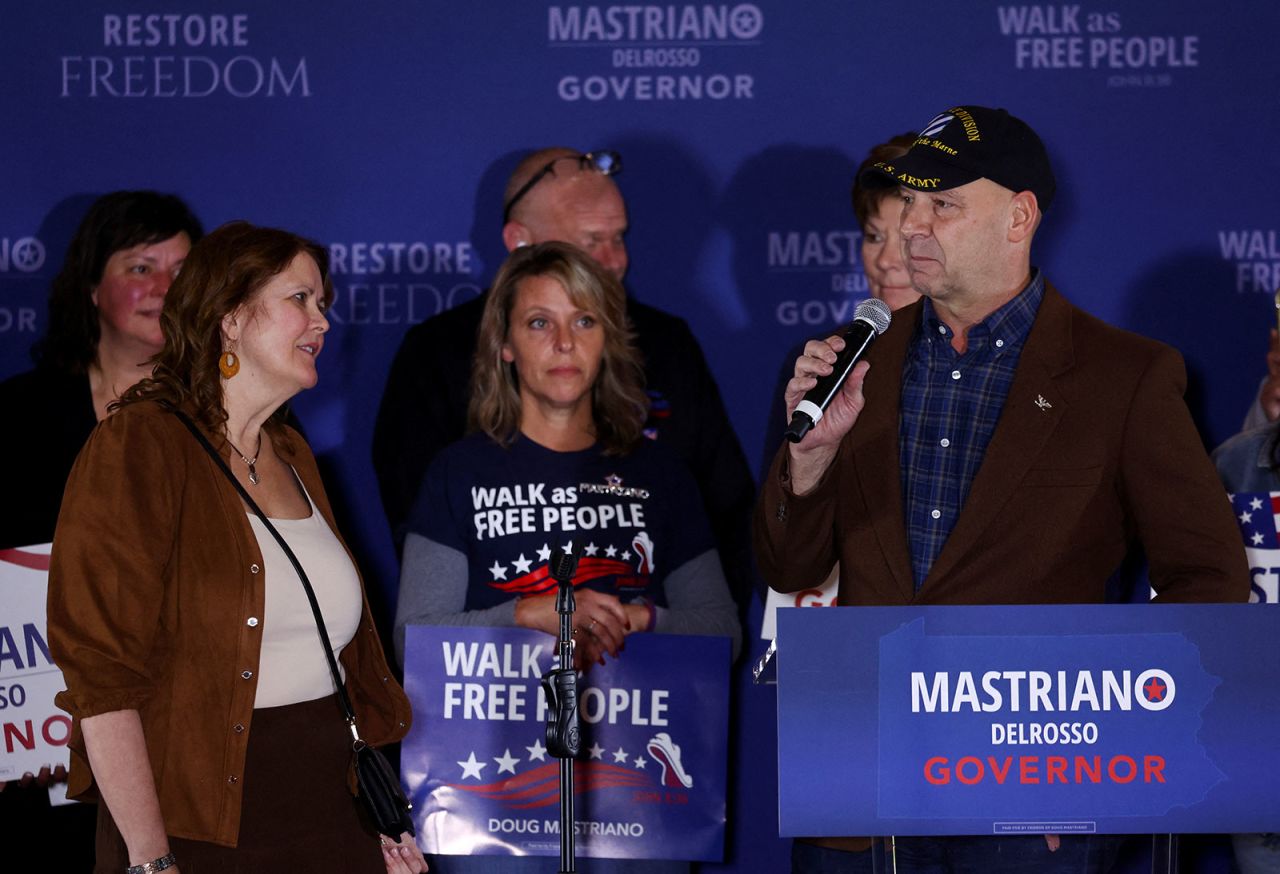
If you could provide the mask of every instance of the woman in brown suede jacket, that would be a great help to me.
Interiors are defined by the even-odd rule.
[[[388,670],[354,562],[340,538],[312,455],[299,435],[282,423],[282,404],[315,383],[332,294],[324,249],[286,232],[235,223],[216,230],[191,251],[166,300],[162,320],[165,343],[152,376],[124,394],[115,413],[98,426],[72,469],[54,540],[48,613],[51,651],[68,684],[57,702],[74,716],[69,795],[99,799],[98,872],[323,870],[414,873],[426,867],[410,835],[379,836],[366,824],[348,787],[351,742],[302,584],[281,550],[173,411],[180,408],[197,423],[296,553],[313,585],[365,740],[376,745],[401,739],[410,721],[408,701]]]

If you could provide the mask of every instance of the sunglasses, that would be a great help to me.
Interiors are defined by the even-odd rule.
[[[598,150],[579,155],[567,155],[552,159],[528,180],[510,199],[504,206],[503,219],[504,226],[509,220],[512,209],[539,181],[549,174],[554,174],[556,162],[568,160],[577,161],[579,170],[593,169],[605,176],[612,176],[622,171],[622,158],[616,151],[606,150]]]

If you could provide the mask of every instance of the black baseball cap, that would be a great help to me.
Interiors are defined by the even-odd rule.
[[[976,106],[957,106],[937,115],[922,129],[906,154],[890,161],[879,162],[863,172],[859,181],[867,188],[901,186],[920,191],[940,191],[962,186],[983,177],[1015,192],[1028,190],[1035,194],[1040,210],[1046,212],[1056,190],[1056,183],[1043,142],[1028,125],[1005,110]]]

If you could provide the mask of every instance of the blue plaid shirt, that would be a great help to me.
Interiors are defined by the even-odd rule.
[[[1033,270],[1031,282],[1020,294],[968,331],[966,353],[958,354],[950,344],[954,333],[938,318],[930,300],[924,299],[922,318],[909,347],[903,371],[899,433],[899,447],[905,519],[912,558],[915,587],[918,592],[955,525],[1003,409],[1023,347],[1044,294],[1044,279],[1038,270]]]

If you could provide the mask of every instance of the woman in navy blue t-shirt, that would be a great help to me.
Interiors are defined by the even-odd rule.
[[[406,535],[394,637],[402,660],[405,624],[519,626],[558,634],[554,583],[547,568],[551,551],[572,541],[581,558],[574,580],[576,596],[575,635],[580,666],[618,655],[628,634],[650,631],[731,636],[736,652],[741,632],[695,483],[680,461],[642,433],[647,410],[640,360],[625,318],[625,293],[619,282],[572,245],[550,242],[516,249],[504,264],[487,298],[472,375],[469,421],[472,434],[442,452],[429,469]]]

